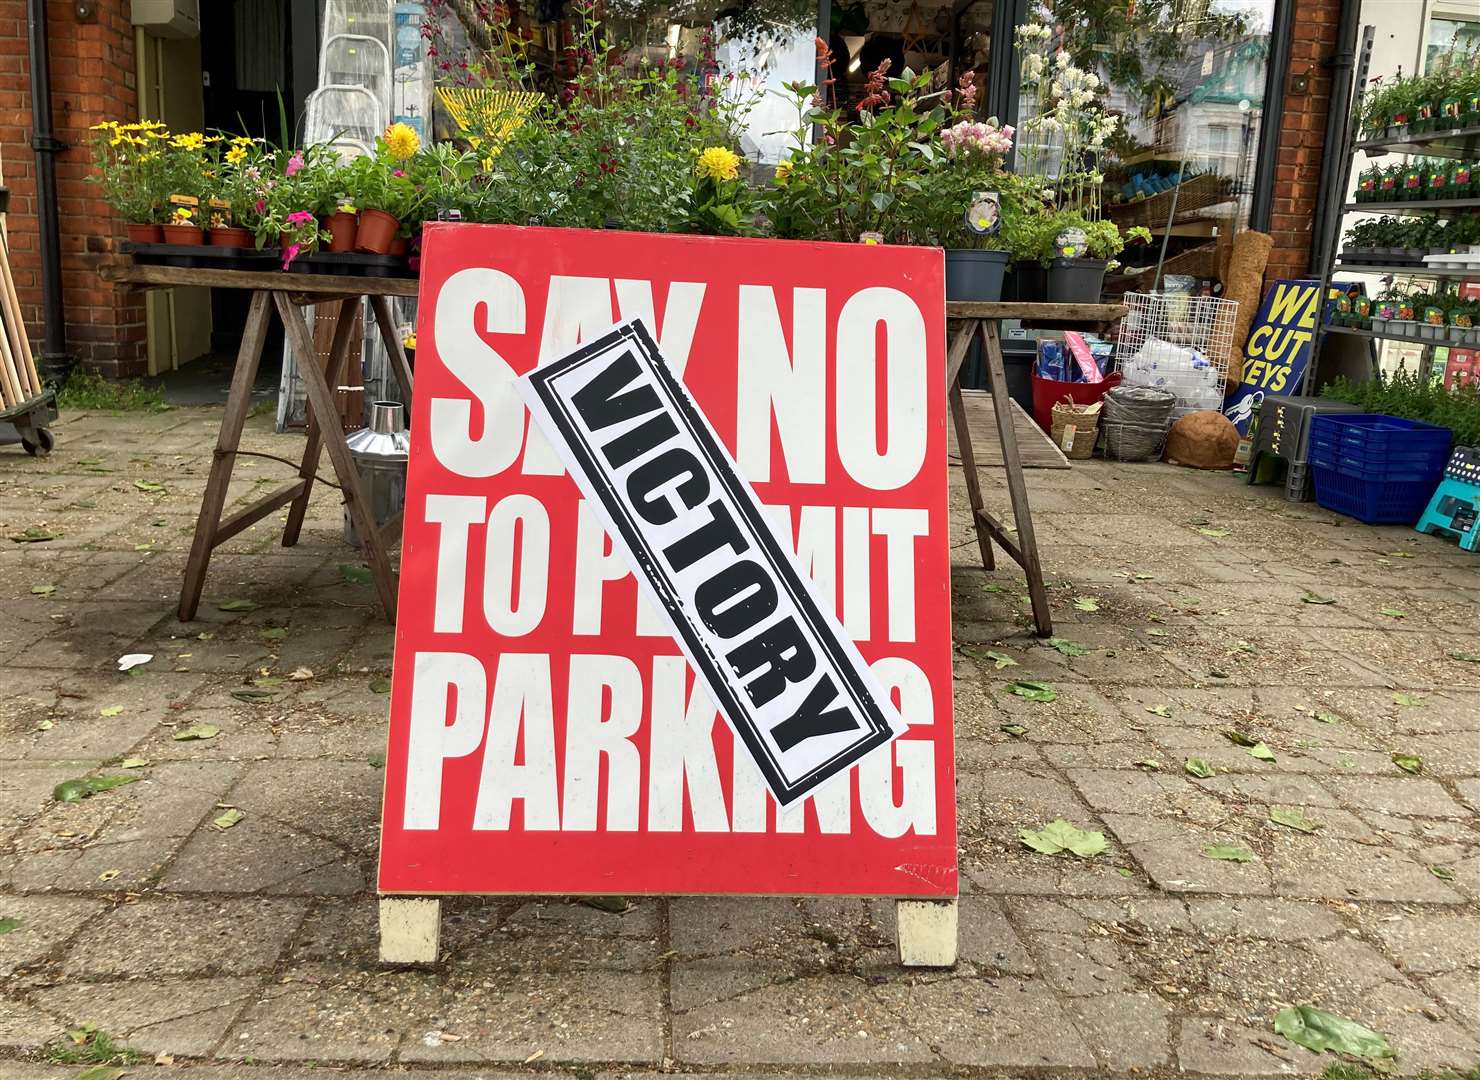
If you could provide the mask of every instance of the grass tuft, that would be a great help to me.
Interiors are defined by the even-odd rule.
[[[135,1065],[145,1060],[145,1055],[133,1048],[119,1042],[113,1036],[89,1023],[79,1028],[73,1029],[46,1045],[46,1056],[52,1063],[66,1065]]]
[[[66,409],[119,411],[124,412],[163,412],[172,408],[164,400],[161,392],[138,381],[112,381],[92,372],[74,370],[56,395],[59,407]]]

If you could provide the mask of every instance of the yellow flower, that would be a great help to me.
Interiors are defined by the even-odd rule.
[[[723,147],[710,147],[703,150],[696,163],[696,171],[698,175],[716,180],[734,180],[738,174],[740,159],[733,151]]]
[[[778,163],[775,172],[775,180],[778,186],[785,186],[791,176],[793,169],[793,164],[789,160]]]
[[[173,147],[190,151],[197,151],[204,147],[206,140],[204,134],[197,132],[177,135],[170,141]]]
[[[89,130],[98,131],[102,130],[113,131],[118,131],[119,125],[117,121],[106,120],[91,126]]]
[[[180,206],[174,209],[172,213],[173,223],[183,225],[191,224],[194,214],[188,207]]]
[[[248,156],[245,148],[239,145],[235,145],[225,154],[225,159],[229,164],[236,165],[241,163]]]
[[[382,137],[386,148],[393,158],[404,162],[415,155],[420,146],[420,138],[414,129],[405,123],[398,122],[389,126]]]

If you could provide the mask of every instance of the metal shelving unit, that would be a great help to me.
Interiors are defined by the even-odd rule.
[[[1391,265],[1350,263],[1339,261],[1333,266],[1333,274],[1343,272],[1369,274],[1436,278],[1452,280],[1480,280],[1480,268],[1469,270],[1430,268],[1420,264]]]
[[[1343,205],[1343,212],[1361,212],[1406,215],[1417,215],[1445,209],[1460,210],[1480,210],[1480,198],[1466,198],[1464,199],[1439,199],[1392,202],[1351,202]]]
[[[1349,176],[1358,151],[1373,156],[1399,153],[1451,158],[1480,157],[1480,125],[1420,134],[1404,132],[1390,138],[1356,140],[1362,88],[1366,85],[1376,30],[1369,24],[1363,30],[1352,78],[1352,109],[1342,134],[1340,158]],[[1339,245],[1344,216],[1334,214],[1324,248],[1326,253],[1319,280],[1320,296],[1327,297],[1333,276],[1341,272],[1440,278],[1480,278],[1480,274],[1470,271],[1439,270],[1413,266],[1381,266],[1339,262]],[[1323,317],[1319,324],[1322,332],[1315,334],[1299,394],[1310,395],[1314,389],[1323,342],[1328,332],[1377,340],[1398,340],[1415,344],[1445,346],[1451,343],[1427,338],[1328,325]],[[1342,211],[1407,214],[1420,214],[1447,211],[1480,211],[1480,198],[1345,203]]]
[[[1451,348],[1480,348],[1480,344],[1458,343],[1446,340],[1442,341],[1413,334],[1406,334],[1384,330],[1378,331],[1334,325],[1326,328],[1327,332],[1342,334],[1376,340],[1391,340],[1415,344]]]

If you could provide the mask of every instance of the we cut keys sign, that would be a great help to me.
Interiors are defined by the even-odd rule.
[[[956,893],[941,253],[930,250],[463,225],[429,225],[424,242],[418,353],[379,886],[383,893],[818,893],[953,897]]]

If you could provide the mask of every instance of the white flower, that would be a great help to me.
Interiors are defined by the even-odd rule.
[[[1056,53],[1055,60],[1055,64],[1058,68],[1063,69],[1070,66],[1071,59],[1067,51],[1060,50]]]

